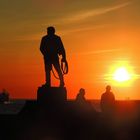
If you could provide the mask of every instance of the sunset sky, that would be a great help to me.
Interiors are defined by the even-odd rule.
[[[140,31],[140,0],[50,0],[11,0],[13,1],[5,0],[0,0],[0,57],[0,92],[4,87],[10,93],[11,98],[36,98],[36,94],[37,88],[45,82],[45,77],[43,59],[39,49],[41,39],[46,33],[46,28],[51,25],[55,27],[57,35],[61,36],[63,42],[66,50],[68,63],[69,63],[69,73],[65,77],[65,81],[68,93],[68,98],[75,98],[76,95],[81,87],[86,89],[86,98],[91,99],[99,99],[101,95],[105,90],[105,86],[109,84],[112,85],[112,90],[115,95],[116,99],[125,99],[129,97],[131,99],[140,99],[140,41],[139,37]],[[128,81],[120,82],[115,81],[112,76],[118,67],[125,67],[128,71],[131,77]],[[59,82],[53,78],[53,85],[55,86],[59,85]]]

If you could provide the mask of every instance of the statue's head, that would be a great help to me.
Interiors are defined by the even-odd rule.
[[[48,35],[54,35],[55,33],[55,28],[52,26],[51,26],[47,28],[47,31]]]

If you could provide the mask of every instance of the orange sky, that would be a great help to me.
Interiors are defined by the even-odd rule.
[[[56,33],[61,37],[65,47],[67,55],[67,59],[69,64],[69,73],[65,76],[65,80],[69,98],[75,98],[76,95],[81,87],[85,88],[86,92],[86,97],[90,99],[99,99],[107,84],[111,84],[113,92],[114,92],[117,99],[124,99],[128,97],[132,99],[140,99],[139,89],[140,81],[139,82],[140,66],[139,56],[140,48],[139,50],[140,43],[139,38],[140,28],[139,26],[140,20],[139,16],[140,2],[137,0],[130,1],[126,0],[104,0],[100,1],[86,0],[88,1],[80,0],[75,1],[73,0],[52,0],[52,3],[48,0],[28,0],[20,1],[16,0],[9,3],[8,0],[0,0],[0,7],[1,23],[0,30],[0,91],[4,88],[8,90],[12,98],[35,98],[38,86],[42,85],[45,81],[43,58],[39,50],[39,46],[41,37],[46,34],[46,27],[52,25],[56,27]],[[110,70],[113,66],[118,64],[118,62],[126,62],[133,70],[137,77],[130,85],[124,84],[122,86],[114,84],[113,79],[107,80],[105,76],[110,74]],[[58,81],[53,78],[53,85],[58,85]]]

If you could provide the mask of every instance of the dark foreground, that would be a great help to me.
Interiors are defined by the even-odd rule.
[[[38,105],[36,101],[28,101],[22,111],[16,115],[0,115],[0,129],[1,127],[0,135],[1,139],[8,140],[12,140],[10,139],[17,140],[136,140],[140,140],[140,103],[135,101],[136,102],[130,101],[118,101],[117,103],[115,112],[111,116],[107,116],[104,114],[97,112],[89,102],[85,104],[80,104],[73,101],[69,101],[65,103],[61,104],[55,104],[51,105],[51,104],[44,106]]]

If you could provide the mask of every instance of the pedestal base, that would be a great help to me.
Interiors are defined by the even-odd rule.
[[[41,86],[43,87],[39,87],[37,93],[37,99],[38,103],[45,104],[58,104],[66,102],[67,98],[67,91],[65,87],[53,87]]]

